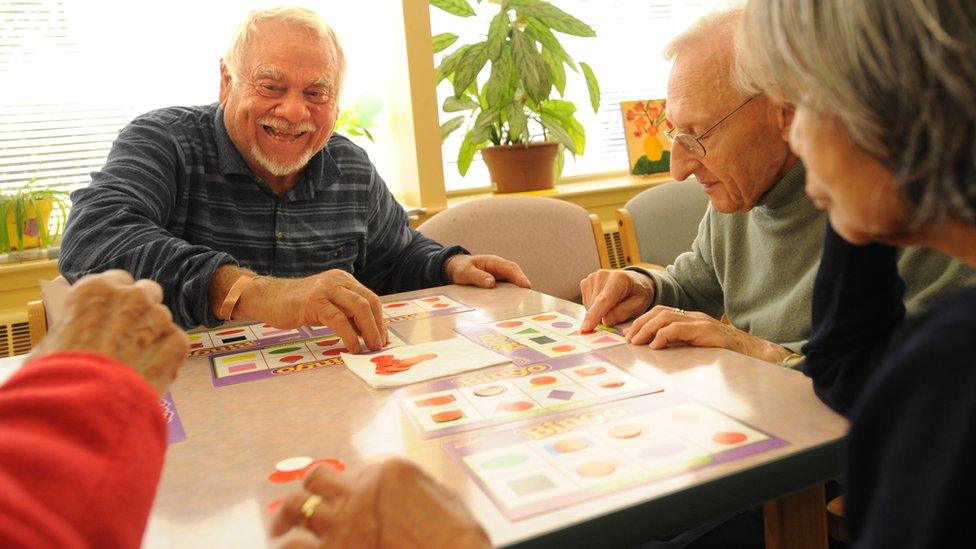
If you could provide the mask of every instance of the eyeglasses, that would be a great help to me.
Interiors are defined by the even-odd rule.
[[[665,135],[672,144],[678,143],[696,158],[700,159],[705,158],[707,151],[701,140],[705,138],[708,134],[758,96],[754,95],[742,103],[702,133],[696,136],[688,133],[681,133],[675,134],[675,128],[666,131]]]

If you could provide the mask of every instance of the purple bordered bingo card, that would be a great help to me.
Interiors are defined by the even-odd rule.
[[[213,385],[219,387],[270,378],[277,376],[313,370],[322,367],[344,365],[341,354],[347,351],[342,339],[333,334],[304,340],[285,342],[252,349],[236,350],[213,355],[209,359]],[[388,329],[389,343],[383,350],[406,345],[405,341],[392,328]]]
[[[465,432],[559,411],[657,392],[664,389],[647,382],[594,354],[577,354],[526,366],[506,365],[469,372],[403,388],[393,393],[393,397],[419,433],[424,439]]]
[[[600,325],[593,333],[584,333],[580,331],[581,320],[577,319],[568,311],[548,311],[520,317],[493,321],[485,324],[462,326],[456,327],[455,331],[481,345],[506,356],[516,365],[526,365],[557,357],[588,352],[607,347],[625,343],[625,339],[620,330]]]
[[[406,321],[441,316],[452,315],[474,310],[473,308],[442,294],[407,300],[383,302],[383,324],[389,324]],[[330,328],[322,326],[314,326],[309,328],[311,334],[316,336],[334,333]]]
[[[185,440],[187,437],[171,394],[168,391],[160,400],[160,405],[166,421],[168,433],[168,443],[173,444]]]
[[[761,431],[678,393],[667,391],[535,418],[444,441],[442,446],[510,520],[518,520],[699,469],[733,461],[788,445],[787,441]]]

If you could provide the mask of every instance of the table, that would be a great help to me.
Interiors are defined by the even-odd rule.
[[[676,348],[657,352],[642,346],[622,345],[601,350],[602,355],[636,375],[692,397],[745,422],[789,441],[789,445],[732,462],[702,469],[517,522],[509,522],[440,446],[442,438],[423,440],[402,415],[389,390],[373,390],[341,366],[214,389],[206,358],[188,360],[171,390],[188,439],[170,446],[144,543],[148,547],[261,546],[265,544],[266,477],[279,459],[300,455],[340,458],[353,471],[369,456],[394,453],[415,460],[436,478],[459,493],[489,533],[494,544],[502,546],[614,546],[666,536],[716,516],[766,502],[767,546],[825,547],[825,518],[821,483],[838,475],[837,447],[847,431],[847,422],[822,404],[812,392],[810,381],[801,373],[720,349]],[[457,323],[479,323],[557,309],[582,310],[581,306],[504,283],[494,290],[452,286],[398,294],[401,299],[444,293],[477,309],[472,312],[396,323],[396,330],[412,343],[452,337]]]

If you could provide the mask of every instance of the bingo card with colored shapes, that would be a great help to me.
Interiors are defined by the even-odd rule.
[[[191,343],[189,358],[225,353],[229,351],[260,348],[273,344],[336,334],[334,330],[326,326],[310,326],[287,330],[278,329],[264,323],[241,326],[228,326],[210,330],[187,333]],[[402,301],[395,301],[383,304],[383,315],[385,324],[430,317],[457,314],[474,309],[445,295],[440,294],[431,296]]]
[[[722,463],[729,462],[787,445],[786,441],[754,428],[678,393],[669,392],[617,401],[560,414],[555,414],[447,440],[441,446],[459,461],[463,468],[509,519],[518,520],[599,497],[603,495]]]
[[[471,372],[404,388],[393,393],[395,400],[423,438],[450,435],[565,410],[661,391],[660,387],[645,381],[593,354],[578,354],[524,366],[508,365]]]
[[[521,317],[496,321],[484,324],[456,327],[455,331],[482,345],[506,356],[515,364],[524,365],[546,360],[556,357],[587,352],[624,343],[625,339],[618,329],[601,326],[591,333],[582,333],[580,329],[581,321],[563,311],[550,311]]]
[[[344,364],[340,354],[348,351],[341,339],[336,334],[306,340],[292,341],[256,348],[232,351],[210,356],[210,363],[213,385],[219,387],[311,370],[329,366],[339,366]],[[405,345],[404,341],[399,337],[393,329],[388,329],[389,343],[383,350]]]

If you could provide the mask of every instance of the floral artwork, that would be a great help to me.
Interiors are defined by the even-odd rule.
[[[670,157],[670,143],[664,133],[672,127],[665,115],[665,99],[622,102],[621,104],[629,161],[630,172],[634,175],[644,175],[669,171]]]

